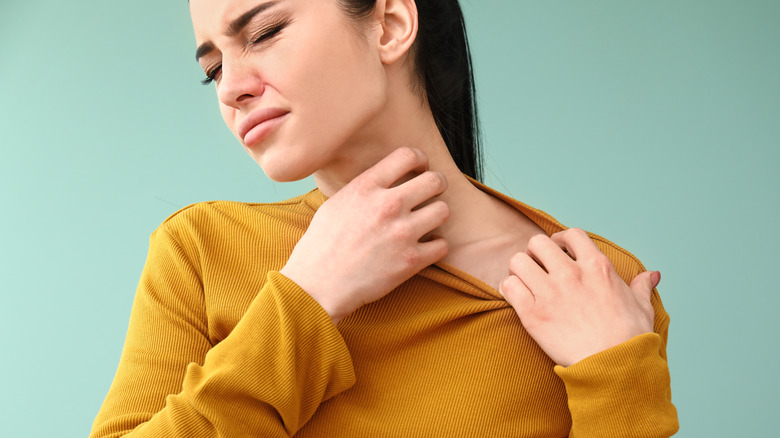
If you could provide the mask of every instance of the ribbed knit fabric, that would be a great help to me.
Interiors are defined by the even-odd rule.
[[[523,328],[515,312],[492,287],[444,262],[427,268],[377,302],[366,305],[334,326],[326,312],[308,294],[278,272],[325,197],[316,189],[304,196],[274,204],[252,204],[220,201],[192,205],[172,215],[152,234],[148,258],[138,287],[125,346],[114,382],[94,423],[91,437],[520,437],[668,437],[678,429],[676,410],[672,404],[665,350],[669,318],[654,290],[655,330],[565,368],[554,365]],[[621,277],[628,282],[645,268],[629,253],[599,236],[592,235],[600,249],[610,258]],[[483,190],[514,206],[551,234],[565,228],[549,216],[476,183]]]

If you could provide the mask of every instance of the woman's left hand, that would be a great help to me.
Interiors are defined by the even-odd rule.
[[[526,252],[515,253],[510,262],[510,275],[501,283],[501,293],[514,308],[527,331],[553,361],[562,366],[569,366],[587,357],[624,342],[635,336],[653,331],[654,311],[650,301],[651,293],[660,280],[660,273],[648,271],[639,274],[628,285],[619,277],[612,264],[583,230],[573,228],[551,235],[538,235],[530,238]]]

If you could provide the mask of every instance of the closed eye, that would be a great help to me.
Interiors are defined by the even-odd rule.
[[[206,78],[200,82],[204,85],[208,85],[212,83],[216,78],[221,69],[221,66],[218,66],[213,69],[207,72],[206,74]]]
[[[287,20],[272,26],[261,32],[260,35],[255,38],[251,41],[251,45],[254,45],[262,43],[276,36],[289,24],[289,20]],[[208,85],[215,81],[218,75],[221,70],[221,66],[217,66],[206,73],[206,78],[200,82],[204,85]]]
[[[258,44],[276,36],[280,32],[288,25],[289,21],[284,21],[277,24],[261,32],[259,36],[258,36],[252,40],[251,44]]]

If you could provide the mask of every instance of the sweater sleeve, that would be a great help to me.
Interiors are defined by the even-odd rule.
[[[210,343],[202,286],[197,265],[191,261],[171,234],[161,227],[152,236],[149,253],[135,298],[126,341],[116,376],[93,426],[90,438],[126,437],[272,437],[291,436],[309,420],[321,403],[352,386],[355,380],[351,359],[345,343],[327,313],[302,289],[278,272],[269,272],[265,283],[242,318],[228,336],[215,346]]]
[[[641,437],[654,438],[669,437],[676,433],[679,427],[676,409],[671,400],[670,378],[665,349],[667,337],[669,318],[662,306],[656,291],[653,291],[653,304],[656,312],[655,332],[639,335],[621,344],[586,358],[568,367],[556,366],[554,371],[563,381],[567,392],[569,409],[572,417],[572,426],[569,438],[602,437]]]

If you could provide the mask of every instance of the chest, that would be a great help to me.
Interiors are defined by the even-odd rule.
[[[296,437],[350,436],[523,436],[560,437],[567,436],[571,423],[564,386],[553,372],[553,364],[524,330],[512,308],[495,293],[454,273],[435,268],[429,268],[380,300],[365,306],[342,321],[338,327],[349,349],[357,379],[354,387],[321,404],[313,418],[297,433]],[[203,278],[209,317],[210,336],[216,344],[231,332],[263,285],[267,272],[284,266],[285,253],[269,258],[260,245],[259,253],[218,261],[231,264],[231,269],[204,269]],[[226,274],[233,280],[229,298],[225,294]]]
[[[567,435],[571,424],[564,387],[553,371],[553,364],[524,330],[513,310],[500,300],[484,299],[422,277],[416,277],[384,299],[362,308],[338,325],[350,351],[357,378],[356,386],[321,405],[316,414],[296,436],[524,436],[561,437]]]

